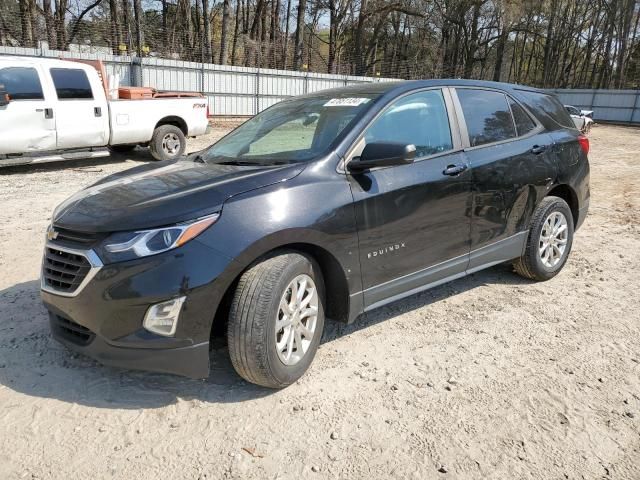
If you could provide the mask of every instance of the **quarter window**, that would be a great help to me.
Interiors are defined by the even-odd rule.
[[[573,121],[566,109],[555,96],[536,92],[523,91],[522,93],[526,98],[526,105],[531,109],[535,110],[539,109],[556,123],[561,126],[571,128],[575,128]]]
[[[56,90],[58,99],[62,100],[81,99],[93,99],[91,87],[85,71],[80,69],[65,69],[53,68],[50,71]]]
[[[471,147],[516,138],[516,133],[513,119],[505,95],[499,92],[475,89],[456,89],[461,105],[466,123]]]
[[[406,96],[394,103],[383,112],[368,129],[365,134],[365,143],[382,142],[389,142],[416,145],[416,157],[422,157],[450,150],[453,148],[449,121],[443,95],[441,90],[428,90]]]
[[[513,99],[509,98],[509,102],[514,119],[517,131],[518,136],[522,136],[527,134],[536,128],[536,124],[521,106],[516,102]]]
[[[0,70],[0,85],[3,85],[11,100],[44,100],[43,91],[37,71],[33,68],[17,67],[8,67]]]

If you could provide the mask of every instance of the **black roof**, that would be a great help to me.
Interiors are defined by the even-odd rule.
[[[369,82],[316,92],[308,94],[310,97],[316,94],[324,94],[330,92],[334,94],[382,94],[393,93],[397,94],[416,89],[441,86],[467,86],[491,88],[506,91],[511,91],[516,89],[532,91],[544,93],[542,90],[524,85],[520,85],[508,83],[478,80],[460,79],[434,79],[430,80],[390,81]]]

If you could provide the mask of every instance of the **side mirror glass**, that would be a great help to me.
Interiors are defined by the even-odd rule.
[[[416,150],[416,146],[411,144],[391,143],[370,143],[365,146],[360,157],[354,157],[347,165],[348,170],[352,172],[361,172],[372,168],[381,167],[410,164],[414,161]]]

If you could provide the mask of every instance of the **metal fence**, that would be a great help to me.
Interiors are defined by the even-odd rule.
[[[121,86],[141,86],[152,87],[162,90],[201,92],[208,97],[211,115],[242,116],[254,115],[269,106],[290,96],[331,88],[354,84],[394,80],[385,78],[369,77],[361,77],[230,66],[162,59],[147,57],[143,58],[102,54],[79,53],[41,49],[10,47],[0,47],[0,54],[11,55],[21,55],[54,58],[77,58],[103,61],[108,75],[118,75]]]
[[[144,57],[115,56],[103,53],[99,54],[0,46],[0,54],[33,56],[55,58],[78,58],[104,61],[107,73],[119,76],[121,86],[146,86],[164,90],[202,92],[208,97],[210,112],[214,115],[237,116],[250,116],[287,97],[325,89],[360,83],[390,81],[394,79],[374,77],[362,77],[229,66]],[[550,91],[558,95],[563,103],[585,109],[594,110],[594,120],[635,124],[640,124],[640,90],[554,89]]]
[[[640,90],[608,90],[586,89],[553,89],[552,92],[556,94],[565,105],[572,105],[582,109],[590,110],[594,110],[594,120],[600,121],[630,124],[640,124]]]

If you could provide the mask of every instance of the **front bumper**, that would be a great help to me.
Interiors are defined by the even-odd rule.
[[[104,266],[75,295],[61,295],[45,290],[41,291],[42,300],[49,312],[53,337],[71,349],[89,356],[107,365],[181,375],[193,378],[207,378],[209,371],[209,339],[215,312],[225,290],[221,276],[232,260],[203,244],[196,239],[177,249],[150,257]],[[149,306],[179,296],[187,296],[180,313],[176,334],[170,338],[158,335],[143,329],[143,320]]]
[[[103,338],[89,333],[90,341],[86,342],[71,332],[79,330],[68,323],[70,321],[49,311],[52,334],[53,338],[72,350],[88,356],[105,365],[130,369],[174,374],[196,379],[206,378],[209,374],[209,341],[184,347],[163,349],[122,347],[113,345]]]

